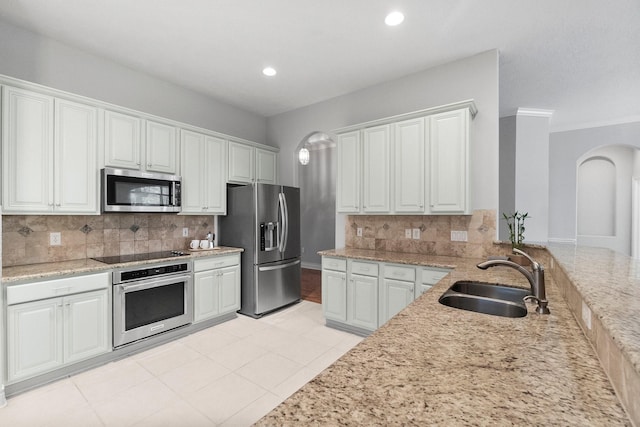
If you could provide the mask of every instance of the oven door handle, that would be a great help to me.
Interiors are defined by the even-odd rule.
[[[129,283],[122,283],[115,285],[120,287],[123,292],[129,292],[161,286],[168,284],[180,282],[187,282],[191,280],[191,276],[173,276],[169,277],[166,277],[154,279],[146,279],[142,282],[127,284]]]

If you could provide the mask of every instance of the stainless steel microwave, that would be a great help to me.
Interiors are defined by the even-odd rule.
[[[126,169],[104,168],[102,172],[101,183],[102,212],[181,212],[181,177],[174,175],[144,172]]]

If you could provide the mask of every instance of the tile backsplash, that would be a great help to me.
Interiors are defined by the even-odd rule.
[[[190,240],[204,238],[208,231],[214,231],[214,216],[181,216],[174,214],[105,214],[98,216],[49,216],[27,215],[6,215],[2,217],[2,261],[3,267],[46,262],[52,262],[106,256],[186,249]],[[50,246],[50,232],[61,232],[61,246]],[[184,226],[189,228],[189,237],[182,236]]]
[[[501,254],[505,250],[499,245],[493,245],[496,238],[496,210],[475,210],[472,215],[442,215],[438,216],[430,215],[401,215],[380,216],[366,215],[348,216],[345,225],[345,246],[350,248],[380,250],[408,253],[419,253],[423,254],[479,258]],[[467,241],[451,241],[451,231],[467,231]],[[405,237],[405,229],[420,229],[420,239],[415,239]],[[357,228],[362,228],[362,237],[357,236]]]

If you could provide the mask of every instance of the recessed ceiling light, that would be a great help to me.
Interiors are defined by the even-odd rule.
[[[389,26],[396,26],[403,22],[404,18],[404,16],[401,12],[395,11],[388,14],[385,19],[385,24]]]
[[[266,76],[267,76],[271,77],[276,75],[277,73],[275,69],[271,67],[265,67],[262,72]]]

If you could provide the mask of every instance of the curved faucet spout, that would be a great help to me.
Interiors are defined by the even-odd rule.
[[[493,259],[477,264],[478,268],[485,270],[491,267],[500,266],[505,266],[510,267],[518,271],[527,278],[530,284],[532,296],[526,298],[537,300],[538,306],[536,312],[543,314],[550,314],[547,305],[544,276],[544,268],[529,256],[523,252],[518,250],[513,250],[523,255],[531,261],[532,268],[532,272],[526,269],[522,266],[514,262],[504,259]]]
[[[535,281],[533,275],[526,269],[522,266],[514,262],[507,260],[495,259],[497,260],[490,260],[477,264],[478,268],[485,270],[491,267],[498,266],[507,266],[517,270],[526,277],[530,284],[532,292],[533,294],[536,287]]]

